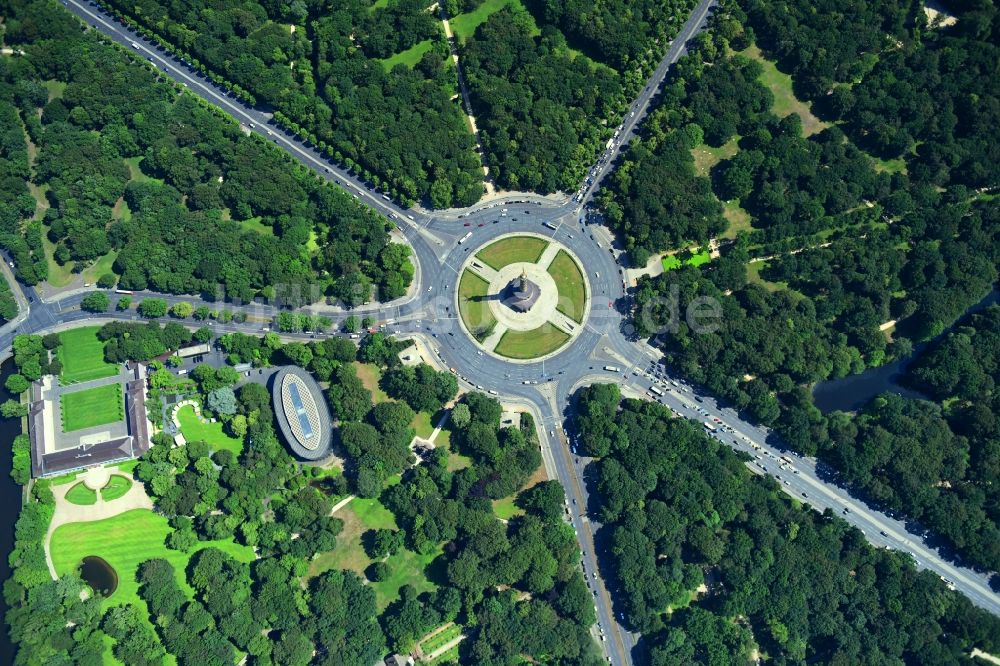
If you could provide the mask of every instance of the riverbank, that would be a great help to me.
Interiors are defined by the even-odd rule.
[[[0,419],[0,504],[4,509],[0,514],[0,579],[7,581],[12,573],[8,560],[14,546],[14,528],[22,506],[23,488],[10,477],[13,441],[21,432],[21,419]],[[14,662],[14,647],[9,638],[6,617],[8,609],[5,599],[0,595],[0,611],[4,618],[4,630],[0,639],[0,663],[10,664]],[[4,386],[7,377],[17,372],[11,357],[0,365],[0,403],[15,396],[11,396]]]
[[[834,411],[854,412],[860,409],[873,398],[884,393],[893,393],[905,398],[918,399],[928,399],[925,395],[907,386],[903,382],[910,366],[924,351],[958,327],[969,317],[995,303],[1000,302],[1000,289],[994,288],[988,295],[972,306],[950,326],[933,339],[917,345],[909,356],[881,366],[870,368],[860,373],[837,379],[818,382],[813,388],[812,393],[815,405],[825,414]]]

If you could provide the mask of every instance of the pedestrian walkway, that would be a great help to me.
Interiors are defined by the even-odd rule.
[[[457,42],[443,8],[436,4],[431,8],[438,10],[455,67],[460,91],[471,131],[475,138],[477,146],[477,152],[480,157],[484,179],[484,185],[487,197],[495,195],[496,191],[490,172],[489,165],[479,135],[477,123],[472,111],[471,101],[460,63],[457,46]]]
[[[548,268],[558,253],[562,248],[561,244],[557,243],[549,243],[544,249],[537,262],[538,265]]]

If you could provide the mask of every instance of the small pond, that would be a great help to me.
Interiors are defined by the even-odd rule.
[[[80,576],[95,592],[105,597],[110,596],[116,589],[118,585],[118,577],[116,572],[104,559],[97,556],[88,556],[83,558],[80,570]]]

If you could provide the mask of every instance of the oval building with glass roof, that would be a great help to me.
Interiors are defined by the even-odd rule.
[[[272,394],[274,412],[282,435],[295,455],[303,460],[316,461],[325,458],[330,454],[332,435],[332,420],[330,411],[319,385],[309,373],[298,367],[291,366],[282,369],[273,377]]]

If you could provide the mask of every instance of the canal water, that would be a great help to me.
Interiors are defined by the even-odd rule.
[[[813,396],[816,405],[824,414],[836,410],[845,411],[856,411],[865,405],[874,397],[883,393],[893,393],[909,398],[927,398],[923,394],[903,385],[902,381],[910,365],[927,347],[949,333],[954,326],[947,329],[933,340],[916,346],[910,356],[882,366],[868,369],[861,373],[834,380],[820,382],[814,387]],[[957,321],[956,326],[970,315],[1000,301],[1000,290],[995,289],[978,303],[971,307]]]
[[[22,488],[12,480],[9,473],[12,459],[12,445],[14,438],[21,432],[20,419],[0,419],[0,580],[6,581],[10,577],[11,571],[7,560],[14,546],[14,526],[21,508]],[[14,660],[14,649],[9,639],[6,623],[3,621],[3,629],[0,633],[0,664],[11,664]],[[12,358],[0,365],[0,403],[11,397],[4,387],[5,379],[16,370]],[[7,608],[2,595],[0,595],[0,615],[6,616]]]

